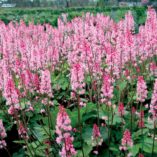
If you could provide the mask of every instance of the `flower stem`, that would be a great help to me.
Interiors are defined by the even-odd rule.
[[[78,104],[77,102],[78,114],[78,119],[79,129],[80,135],[81,145],[82,153],[83,157],[85,157],[84,154],[83,145],[82,132],[82,127],[81,120],[80,107],[80,99],[79,94],[77,94],[77,98]]]
[[[156,125],[154,120],[154,128],[153,137],[153,141],[152,152],[151,157],[155,156],[154,155],[154,151],[155,139],[155,131]]]

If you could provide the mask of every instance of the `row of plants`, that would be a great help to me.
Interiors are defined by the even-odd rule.
[[[118,21],[122,18],[124,18],[125,13],[129,10],[131,10],[135,19],[137,24],[140,25],[140,24],[144,24],[146,16],[146,8],[144,7],[130,7],[132,8],[126,7],[122,8],[116,7],[112,7],[96,8],[88,7],[86,8],[73,8],[56,10],[56,9],[47,8],[23,9],[24,8],[20,9],[16,8],[17,9],[2,9],[0,12],[0,19],[6,23],[7,24],[11,21],[20,21],[20,19],[23,19],[27,24],[31,21],[34,21],[35,24],[39,23],[43,24],[45,23],[49,23],[54,26],[57,26],[57,20],[60,15],[64,13],[66,13],[69,15],[68,18],[70,20],[77,16],[81,16],[84,14],[82,13],[90,12],[95,14],[99,13],[103,13],[110,16],[115,20]]]

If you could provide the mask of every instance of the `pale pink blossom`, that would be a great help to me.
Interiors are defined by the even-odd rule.
[[[137,86],[137,92],[136,90],[137,94],[137,101],[142,102],[144,102],[146,100],[148,91],[147,90],[147,86],[145,81],[143,77],[144,76],[140,76],[138,77]]]
[[[6,141],[3,139],[7,136],[6,132],[5,128],[4,128],[2,120],[0,118],[0,149],[4,148],[5,146],[6,148]]]
[[[52,97],[52,93],[51,80],[51,75],[49,70],[45,70],[41,72],[41,76],[40,89],[40,93],[42,94],[46,94],[50,97]]]
[[[85,91],[84,90],[85,85],[84,80],[84,70],[82,65],[78,63],[73,65],[72,64],[71,71],[71,83],[72,89],[74,92],[78,92],[80,94],[84,94]]]
[[[60,152],[58,153],[62,156],[60,157],[71,157],[76,154],[76,151],[72,144],[74,139],[73,138],[71,135],[72,129],[71,125],[71,121],[63,106],[59,106],[59,111],[57,116],[56,125],[56,134],[59,136],[56,138],[56,142],[59,144],[62,144],[62,148]]]
[[[110,103],[111,100],[113,96],[113,89],[112,80],[110,76],[110,75],[105,74],[103,77],[103,81],[101,90],[102,94],[101,95],[102,99],[100,100],[104,103],[108,103],[106,104]]]
[[[154,85],[154,89],[152,95],[150,107],[150,110],[149,111],[153,117],[154,121],[155,120],[157,119],[157,80],[156,78]]]

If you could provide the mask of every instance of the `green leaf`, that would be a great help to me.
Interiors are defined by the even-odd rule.
[[[111,150],[109,151],[115,152],[119,152],[119,149],[117,147],[113,147],[113,146],[109,148]]]
[[[25,144],[25,141],[23,140],[19,140],[21,141],[12,141],[15,143],[21,144]]]
[[[85,157],[89,157],[89,155],[92,150],[92,146],[86,144],[83,146],[84,156]],[[76,157],[83,157],[83,154],[81,150],[80,149],[77,153]]]
[[[132,145],[134,146],[130,148],[131,150],[132,155],[135,156],[138,154],[140,147],[141,149],[141,144],[134,144],[136,145]]]
[[[113,119],[113,125],[115,125],[121,123],[122,121],[120,117],[121,116],[119,116],[116,114]]]
[[[93,111],[89,112],[83,115],[83,120],[84,122],[90,119],[96,118],[97,116],[97,112],[96,111]]]
[[[18,152],[14,153],[12,157],[26,157],[25,153],[23,149],[20,149]]]
[[[141,137],[141,130],[139,130],[135,132],[132,134],[132,137],[134,140],[142,138]],[[143,129],[143,134],[145,134],[149,132],[150,131],[146,128]]]
[[[33,128],[32,132],[33,132],[35,137],[39,139],[38,140],[42,142],[43,141],[49,138],[49,133],[50,131],[53,136],[54,132],[55,131],[49,130],[48,126],[42,126],[41,128],[40,124],[38,127],[37,125]]]
[[[148,153],[150,153],[152,149],[152,145],[145,143],[143,143],[143,150]]]
[[[84,142],[88,145],[92,145],[92,141],[91,136],[92,138],[92,132],[93,128],[89,126],[87,126],[83,128],[82,131],[82,135]]]
[[[100,131],[103,139],[105,141],[107,141],[108,137],[108,129],[105,127],[100,127]]]
[[[123,82],[120,82],[119,87],[120,92],[122,92],[125,88],[127,84],[128,83],[124,80]]]

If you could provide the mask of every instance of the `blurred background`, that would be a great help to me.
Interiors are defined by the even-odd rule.
[[[138,31],[138,26],[144,24],[147,14],[147,7],[151,5],[152,6],[157,10],[157,0],[0,0],[0,21],[2,21],[6,24],[9,24],[11,22],[20,22],[22,19],[27,25],[30,23],[39,24],[43,24],[48,23],[53,26],[57,27],[58,22],[58,18],[60,18],[65,12],[68,16],[68,21],[72,20],[74,17],[78,17],[78,16],[82,17],[85,13],[89,12],[95,15],[98,13],[102,13],[105,15],[109,16],[113,19],[118,22],[120,19],[124,18],[126,13],[130,10],[132,13],[134,17],[136,23],[136,27]]]
[[[76,7],[93,6],[126,6],[124,7],[128,6],[130,7],[134,6],[138,6],[149,5],[157,6],[157,0],[0,0],[0,5],[2,8],[17,7],[46,7],[61,8],[65,7],[67,8],[72,7]]]

